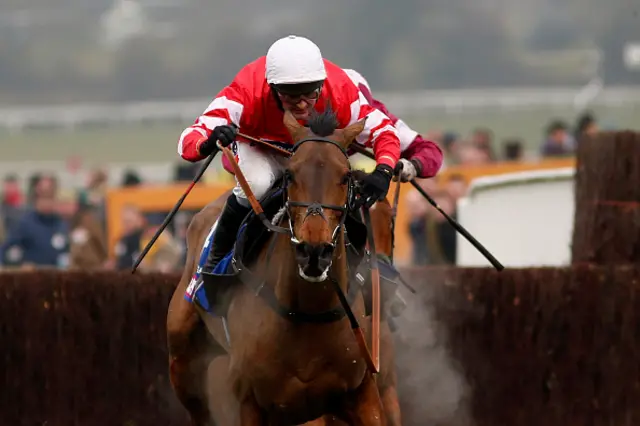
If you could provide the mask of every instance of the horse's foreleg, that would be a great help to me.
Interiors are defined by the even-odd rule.
[[[386,413],[387,421],[389,426],[401,426],[401,413],[397,391],[397,376],[395,366],[395,352],[391,332],[388,323],[385,322],[381,324],[381,359],[383,360],[382,373],[378,379],[378,390],[381,398],[384,411]]]
[[[395,384],[390,386],[386,386],[381,392],[381,398],[385,414],[386,414],[387,422],[388,426],[401,426],[401,413],[397,391]]]
[[[378,390],[377,385],[368,371],[362,383],[355,393],[353,400],[349,401],[345,408],[344,417],[348,424],[355,426],[386,426],[387,422]]]
[[[169,372],[171,384],[178,399],[189,413],[193,426],[202,426],[211,424],[207,398],[206,386],[207,368],[212,356],[207,352],[205,328],[192,304],[183,299],[179,286],[170,303],[167,319],[167,333],[169,356]]]

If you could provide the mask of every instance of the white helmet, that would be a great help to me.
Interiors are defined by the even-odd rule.
[[[297,84],[324,81],[327,76],[321,52],[318,46],[307,38],[292,35],[278,40],[269,48],[266,57],[266,77],[268,84]]]
[[[343,69],[344,72],[349,76],[353,83],[357,86],[362,83],[370,92],[372,90],[371,89],[366,79],[358,72],[352,69]]]

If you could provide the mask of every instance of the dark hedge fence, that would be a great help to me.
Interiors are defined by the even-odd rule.
[[[575,207],[572,257],[573,263],[622,264],[640,261],[640,133],[629,131],[604,132],[592,137],[585,137],[580,141],[577,156],[577,165],[575,181]]]
[[[420,289],[420,297],[411,299],[432,310],[434,319],[447,332],[449,348],[471,389],[469,409],[475,425],[608,425],[640,425],[639,338],[640,334],[638,285],[640,267],[578,267],[571,268],[506,270],[500,273],[487,269],[421,269],[403,271],[407,280]],[[1,370],[0,425],[91,426],[129,426],[186,425],[185,413],[174,397],[168,382],[165,325],[166,308],[178,276],[66,273],[9,273],[0,275],[0,342]],[[436,385],[417,386],[407,365],[399,366],[401,396],[405,425],[463,425],[452,416],[432,423],[424,409],[428,400],[443,392]],[[431,323],[411,326],[417,338],[436,326]],[[403,355],[406,342],[398,342],[397,352]],[[406,328],[397,332],[406,336]]]

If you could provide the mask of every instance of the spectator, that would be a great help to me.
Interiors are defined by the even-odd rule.
[[[94,169],[89,174],[86,188],[80,191],[78,199],[80,205],[85,206],[92,206],[101,209],[103,208],[108,182],[108,176],[105,170],[101,169]]]
[[[509,139],[505,141],[503,145],[504,151],[504,157],[506,161],[523,161],[523,142],[519,139],[513,138],[515,139]]]
[[[465,166],[482,165],[487,164],[491,162],[490,155],[489,151],[474,144],[470,143],[465,143],[460,146],[458,153],[460,165]]]
[[[411,238],[413,247],[412,260],[413,264],[419,266],[427,265],[429,262],[429,253],[427,245],[426,222],[426,218],[429,211],[432,208],[419,192],[413,189],[408,193],[404,202],[407,204],[407,209],[409,216],[409,227],[408,231]],[[437,179],[419,179],[418,183],[426,192],[431,193],[437,189]]]
[[[451,196],[453,200],[456,204],[460,198],[466,196],[468,187],[466,180],[464,176],[460,174],[452,174],[448,179],[445,185],[445,189],[449,196]],[[457,204],[455,209],[457,212]]]
[[[139,185],[143,182],[139,175],[136,171],[132,170],[127,170],[124,175],[123,177],[122,184],[123,187],[134,187]]]
[[[551,122],[547,128],[546,139],[541,148],[541,153],[543,157],[565,157],[573,155],[575,148],[575,142],[569,133],[567,124],[561,120],[556,120]]]
[[[57,212],[57,182],[53,176],[45,175],[32,179],[32,189],[31,206],[12,229],[8,229],[8,237],[0,249],[0,257],[3,263],[14,266],[24,265],[45,266],[64,268],[68,266],[68,224]]]
[[[146,222],[145,218],[136,206],[128,205],[123,208],[121,220],[122,222],[123,232],[115,247],[116,260],[115,265],[117,269],[131,269],[140,251],[141,240]]]
[[[78,197],[78,204],[82,209],[86,206],[90,206],[94,208],[94,212],[101,227],[106,227],[106,194],[108,186],[108,174],[104,169],[96,168],[89,173],[86,189],[80,190]]]
[[[475,146],[479,150],[484,152],[487,158],[487,162],[493,162],[497,161],[493,145],[493,133],[490,129],[486,128],[477,128],[472,132],[471,139],[471,144]]]
[[[55,194],[56,202],[56,209],[59,194],[58,191],[58,180],[52,173],[46,172],[41,173],[36,173],[30,177],[25,202],[25,208],[34,208],[37,198],[42,194],[49,195],[53,193]]]
[[[5,222],[2,211],[0,209],[0,245],[2,245],[5,240],[6,236]],[[2,263],[0,259],[0,264]]]
[[[195,163],[178,163],[174,168],[174,173],[173,182],[179,182],[192,181],[196,176],[199,170],[199,165]]]
[[[594,115],[590,112],[585,112],[577,120],[574,132],[574,137],[577,142],[584,136],[591,136],[598,132],[599,128]]]
[[[0,205],[0,225],[5,231],[15,227],[22,213],[23,205],[23,196],[17,176],[13,175],[9,175],[4,179],[3,184]]]
[[[457,241],[456,231],[448,222],[441,213],[434,209],[428,209],[423,221],[426,250],[429,255],[426,264],[455,264]],[[433,197],[443,210],[451,217],[455,219],[457,216],[457,201],[467,195],[467,183],[465,177],[460,174],[454,174],[449,177],[444,185],[444,189],[433,191]]]
[[[442,136],[441,146],[443,151],[444,157],[444,162],[446,166],[452,166],[457,165],[461,163],[459,152],[461,148],[461,142],[459,137],[457,133],[451,132],[445,132]]]
[[[81,269],[94,269],[103,267],[108,259],[108,250],[105,235],[99,219],[95,213],[95,207],[84,205],[79,208],[71,222],[70,245],[70,256],[69,267]]]
[[[144,261],[140,266],[140,271],[154,271],[166,273],[170,273],[176,271],[181,266],[182,256],[181,246],[166,228],[156,241],[149,251]],[[140,241],[140,249],[147,245],[159,227],[162,220],[157,220],[152,222],[145,228]]]
[[[426,216],[426,227],[427,247],[429,255],[428,263],[434,265],[455,264],[456,252],[456,231],[448,222],[440,212],[435,209],[431,209]],[[446,214],[455,219],[456,215],[455,201],[448,191],[444,190],[438,190],[431,195]]]

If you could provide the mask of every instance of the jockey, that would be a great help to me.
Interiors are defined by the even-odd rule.
[[[364,178],[362,195],[369,205],[386,196],[395,167],[400,158],[400,140],[390,118],[370,105],[341,68],[322,57],[320,50],[314,43],[303,37],[289,36],[276,41],[269,49],[266,56],[261,57],[242,68],[231,83],[220,92],[194,124],[183,131],[178,141],[178,152],[183,159],[194,162],[204,159],[215,151],[217,140],[224,147],[233,143],[240,128],[247,135],[290,145],[294,142],[283,124],[284,110],[289,110],[298,121],[304,124],[314,109],[320,113],[330,104],[342,128],[366,117],[365,128],[355,141],[366,146],[372,146],[377,164],[375,170]],[[251,208],[246,195],[238,183],[227,200],[216,224],[211,249],[203,270],[209,274],[218,263],[233,247],[239,227]],[[247,142],[238,141],[236,154],[239,167],[256,197],[261,198],[284,171],[283,159]]]
[[[407,182],[416,178],[430,178],[435,176],[441,167],[443,160],[443,155],[441,150],[437,144],[431,141],[425,139],[419,134],[408,126],[404,121],[391,114],[383,103],[373,98],[370,87],[366,79],[359,73],[352,69],[344,69],[344,70],[366,99],[369,104],[383,113],[391,119],[398,132],[401,150],[401,158],[399,161],[402,165],[402,171],[400,177],[402,182]]]
[[[415,178],[430,178],[435,176],[442,166],[443,160],[443,154],[439,146],[435,143],[425,139],[419,134],[408,126],[404,121],[391,114],[383,103],[376,99],[372,96],[370,87],[366,79],[359,73],[352,69],[343,69],[358,88],[369,104],[389,117],[397,130],[401,149],[401,157],[399,161],[402,165],[402,171],[400,177],[402,182],[408,182]],[[222,156],[222,161],[224,169],[233,174],[233,170],[226,156]]]

